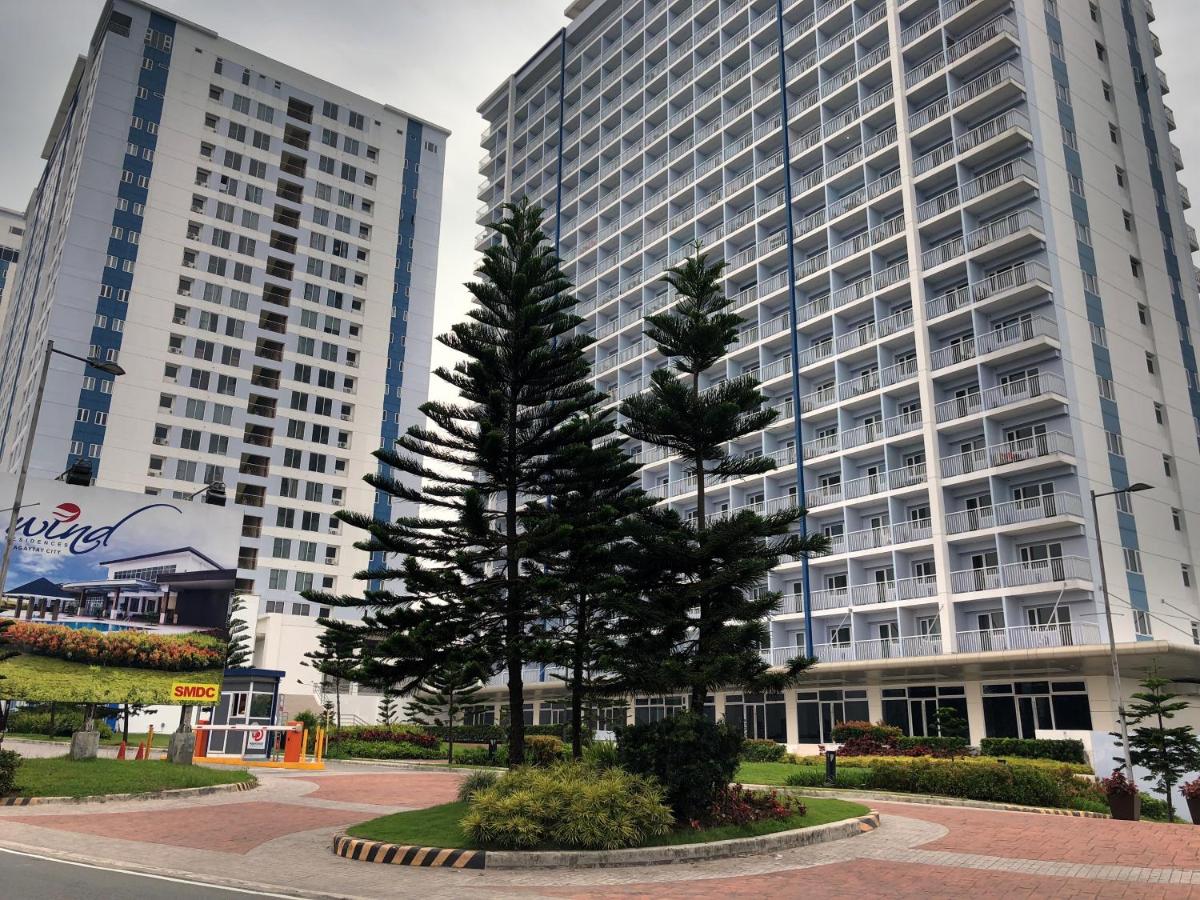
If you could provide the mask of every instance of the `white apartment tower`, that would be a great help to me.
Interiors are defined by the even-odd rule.
[[[180,497],[219,481],[242,516],[238,587],[261,598],[258,613],[317,617],[298,592],[308,588],[354,593],[352,577],[368,560],[331,516],[340,508],[388,513],[361,478],[377,464],[370,454],[418,420],[427,389],[446,130],[312,76],[136,0],[113,0],[105,6],[87,54],[74,67],[44,147],[45,170],[27,209],[25,243],[1,330],[0,449],[6,469],[15,469],[26,441],[33,440],[33,475],[54,478],[79,459],[88,460],[99,486]],[[27,434],[36,379],[46,340],[75,355],[117,361],[127,374],[116,379],[54,356],[36,435]]]
[[[716,693],[710,711],[743,724],[748,735],[802,745],[828,742],[834,721],[884,719],[917,736],[932,733],[935,709],[950,706],[969,720],[971,736],[1033,737],[1111,731],[1114,707],[1097,538],[1101,541],[1126,692],[1154,658],[1166,674],[1193,678],[1200,669],[1200,398],[1195,347],[1200,316],[1180,160],[1148,0],[579,0],[567,10],[571,23],[485,100],[480,222],[490,220],[501,202],[526,195],[544,207],[594,342],[594,380],[614,403],[643,389],[663,360],[642,334],[642,317],[674,301],[660,275],[698,242],[728,263],[724,284],[746,327],[708,383],[754,373],[779,418],[735,449],[772,456],[778,467],[709,492],[708,515],[801,502],[809,529],[829,536],[828,555],[783,563],[769,578],[785,596],[763,655],[777,662],[809,651],[820,662],[799,687],[779,694]],[[643,467],[643,487],[686,513],[696,501],[685,463],[655,448],[628,446]],[[525,717],[552,723],[564,714],[547,678]],[[634,698],[631,721],[659,717],[684,698]],[[1142,482],[1153,489],[1099,497],[1097,519],[1089,497]]]

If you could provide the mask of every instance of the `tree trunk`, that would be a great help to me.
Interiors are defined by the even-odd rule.
[[[130,707],[128,703],[123,704],[123,716],[122,737],[122,741],[127,743],[129,731]]]
[[[514,487],[507,491],[505,520],[506,524],[506,663],[508,670],[509,705],[510,709],[509,750],[509,767],[516,767],[524,763],[523,680],[521,646],[522,621],[519,591],[519,561],[515,545],[517,522],[517,493]],[[515,443],[515,434],[511,437]]]
[[[341,690],[341,681],[340,677],[335,679],[336,726],[339,732],[342,726],[340,702]]]
[[[587,628],[587,611],[582,601],[577,607],[578,613],[577,630],[574,653],[571,692],[572,714],[572,759],[579,760],[582,756],[582,733],[583,725],[582,716],[583,674],[584,650],[588,639]]]
[[[55,732],[56,710],[56,702],[52,701],[49,708],[49,726],[48,731],[50,737],[53,737]]]
[[[453,731],[455,716],[455,694],[453,686],[448,693],[447,724],[448,764],[453,764],[454,756],[454,750]]]
[[[696,512],[696,522],[698,535],[706,526],[706,493],[704,459],[698,452],[693,461],[695,469],[697,507]],[[705,624],[708,611],[702,599],[700,606],[700,615],[697,630],[697,643],[696,650],[698,658],[705,658],[707,642]],[[691,685],[691,711],[696,714],[702,714],[706,695],[706,685]],[[699,373],[692,375],[692,394],[697,401],[700,393],[699,384]],[[707,567],[703,565],[700,574],[702,580],[707,578]]]

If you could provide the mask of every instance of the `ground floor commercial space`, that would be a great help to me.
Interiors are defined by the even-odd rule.
[[[707,716],[735,724],[747,737],[774,740],[797,752],[816,752],[820,745],[833,745],[833,727],[843,721],[885,722],[912,736],[939,735],[939,709],[948,709],[964,724],[972,746],[986,737],[1081,738],[1088,750],[1116,727],[1115,691],[1108,647],[1092,646],[953,655],[923,659],[819,664],[805,674],[795,686],[776,693],[751,693],[736,690],[714,691],[705,706]],[[1118,646],[1125,702],[1151,667],[1174,681],[1174,689],[1194,704],[1178,721],[1200,727],[1200,647],[1153,640]],[[526,700],[523,717],[527,724],[549,725],[570,722],[571,706],[564,699],[562,676],[543,666],[525,670]],[[595,711],[599,729],[662,719],[687,707],[686,695],[612,699]],[[477,704],[467,712],[467,722],[490,725],[508,717],[503,674],[487,688],[493,702]]]

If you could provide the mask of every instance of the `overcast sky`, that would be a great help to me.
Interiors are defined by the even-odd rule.
[[[481,121],[474,110],[481,100],[565,23],[566,0],[377,0],[158,0],[158,5],[216,31],[224,37],[375,100],[391,104],[450,129],[440,249],[436,326],[440,332],[461,315],[466,303],[462,283],[470,278],[475,256],[473,249]],[[0,38],[0,122],[7,123],[0,139],[0,205],[23,210],[43,166],[39,154],[74,58],[86,49],[102,6],[101,0],[0,0],[4,23]],[[1174,91],[1166,97],[1179,125],[1173,137],[1189,166],[1181,176],[1193,196],[1200,197],[1200,110],[1191,93],[1200,82],[1200,57],[1194,43],[1200,33],[1199,0],[1153,0],[1158,18],[1154,26],[1165,51],[1158,61]]]

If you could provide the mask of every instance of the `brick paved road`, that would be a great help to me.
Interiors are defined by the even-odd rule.
[[[394,809],[423,807],[452,799],[459,777],[451,774],[343,766],[321,775],[267,773],[255,792],[186,799],[0,810],[0,845],[72,852],[96,864],[168,869],[171,873],[268,885],[281,893],[303,890],[363,898],[418,896],[423,900],[465,900],[476,897],[764,898],[959,897],[1200,897],[1200,828],[879,802],[883,827],[862,837],[772,855],[676,866],[546,872],[475,872],[409,869],[365,864],[336,858],[328,850],[331,835],[347,825]]]

